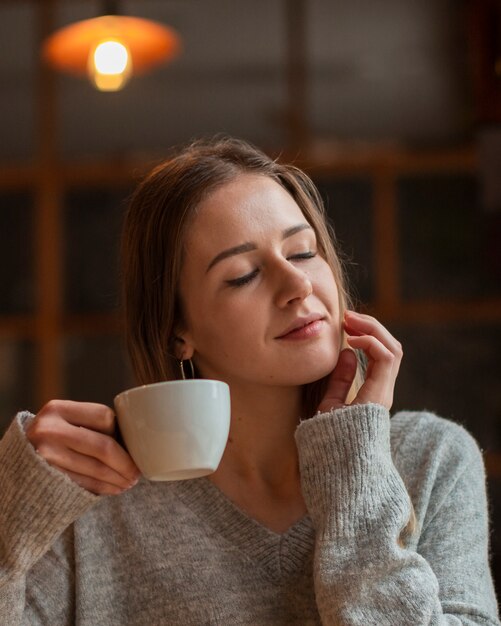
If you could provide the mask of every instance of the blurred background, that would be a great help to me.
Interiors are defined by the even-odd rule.
[[[501,56],[501,2],[497,0],[352,0],[148,0],[119,2],[119,12],[165,23],[177,32],[181,45],[175,58],[143,75],[133,75],[121,92],[100,92],[87,80],[50,69],[39,54],[46,38],[61,26],[98,16],[106,3],[72,0],[0,0],[0,431],[5,428],[19,408],[35,411],[53,396],[111,404],[115,394],[133,383],[122,344],[117,264],[118,234],[127,197],[137,180],[174,145],[201,136],[225,133],[248,139],[271,154],[302,166],[319,185],[345,256],[358,307],[379,317],[403,343],[405,356],[396,391],[395,408],[428,409],[462,424],[474,434],[486,455],[493,522],[493,570],[501,589]]]

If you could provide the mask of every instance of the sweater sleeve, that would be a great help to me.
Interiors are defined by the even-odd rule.
[[[426,489],[433,492],[433,483],[447,484],[434,504],[436,510],[415,549],[401,545],[400,536],[410,517],[412,509],[411,500],[403,481],[393,462],[390,444],[390,421],[388,411],[379,405],[368,404],[350,406],[317,416],[301,423],[296,432],[303,494],[316,531],[314,578],[317,605],[324,625],[363,626],[370,624],[385,626],[499,625],[487,558],[487,508],[482,460],[476,444],[474,453],[458,457],[453,467],[434,467],[434,476],[425,476]]]
[[[37,597],[35,579],[31,585],[30,571],[40,558],[47,554],[57,539],[72,523],[95,503],[100,498],[83,489],[61,472],[53,468],[38,455],[25,436],[24,423],[31,418],[29,413],[20,413],[13,422],[0,442],[0,610],[1,622],[10,626],[25,624],[56,624],[71,623],[69,592],[60,596],[57,605],[57,615],[46,611],[39,611],[36,605],[44,605],[43,599]],[[70,575],[55,557],[52,566],[46,573],[59,591]],[[62,621],[63,614],[67,615],[68,621]]]

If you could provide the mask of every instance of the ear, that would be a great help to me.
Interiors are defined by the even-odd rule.
[[[184,360],[191,359],[194,354],[194,346],[190,336],[189,332],[186,331],[176,332],[174,339],[174,351],[175,355],[178,360]]]

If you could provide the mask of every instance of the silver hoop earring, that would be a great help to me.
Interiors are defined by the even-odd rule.
[[[187,380],[196,378],[195,377],[195,373],[193,363],[191,359],[188,359],[184,360],[180,360],[179,363],[180,370],[181,372],[182,380]],[[187,362],[189,363],[191,376],[189,378],[186,376],[185,369],[185,365],[183,365]]]

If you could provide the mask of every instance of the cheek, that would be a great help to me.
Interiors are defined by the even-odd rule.
[[[340,296],[336,281],[329,266],[326,263],[323,271],[319,274],[316,286],[317,293],[327,306],[332,316],[333,320],[337,320],[340,321],[340,311],[341,305],[340,300]]]
[[[190,333],[197,353],[205,358],[212,359],[225,359],[238,355],[244,356],[249,349],[257,345],[260,327],[259,323],[261,318],[255,306],[246,306],[244,302],[233,306],[217,306],[214,302],[208,303],[200,299],[195,308],[190,307],[191,314],[190,319],[197,321],[190,323]],[[205,311],[205,316],[201,317],[198,311]]]

